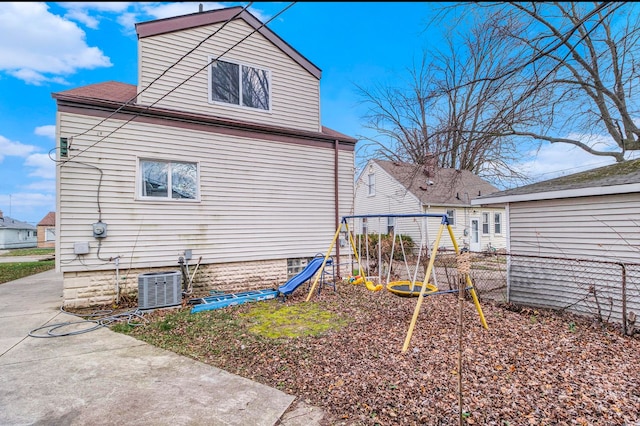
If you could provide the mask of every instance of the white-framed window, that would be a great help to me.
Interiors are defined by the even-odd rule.
[[[449,225],[454,226],[455,224],[455,209],[449,209],[445,211],[449,222]]]
[[[371,196],[375,195],[375,175],[374,173],[370,173],[369,175],[368,173],[368,184],[367,182],[368,188],[368,195]]]
[[[218,102],[262,110],[270,111],[271,107],[271,74],[269,70],[245,64],[224,60],[217,60],[213,57],[209,57],[210,90],[209,95],[210,102]]]
[[[150,159],[139,159],[139,194],[142,199],[192,200],[199,200],[199,176],[198,163],[188,162],[169,161]]]
[[[502,233],[501,229],[502,219],[502,213],[494,213],[494,233],[496,234],[500,234]]]
[[[55,228],[46,228],[45,231],[45,241],[55,241]]]
[[[395,217],[388,217],[387,220],[387,234],[391,235],[394,231],[395,225]]]
[[[490,216],[488,212],[483,212],[482,215],[482,233],[485,235],[489,234],[490,225],[489,220],[490,222]]]

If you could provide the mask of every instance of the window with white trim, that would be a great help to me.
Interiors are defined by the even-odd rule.
[[[501,229],[502,217],[502,213],[494,213],[494,233],[496,234],[500,234],[502,233]]]
[[[455,224],[455,209],[450,209],[445,211],[449,222],[449,225],[454,226]]]
[[[271,74],[269,70],[243,64],[219,60],[209,57],[210,67],[210,101],[225,103],[263,110],[270,111],[270,84]]]
[[[485,235],[489,234],[490,222],[489,224],[490,217],[488,212],[483,212],[482,215],[482,233]]]
[[[390,217],[387,218],[387,234],[391,235],[394,231],[395,225],[395,217],[390,216]]]
[[[55,228],[46,228],[45,231],[45,241],[55,241]]]
[[[375,174],[373,173],[369,174],[368,175],[368,195],[371,196],[375,195]]]
[[[163,161],[159,160],[141,159],[139,165],[140,198],[178,200],[197,200],[199,196],[198,179],[198,164],[189,162]]]

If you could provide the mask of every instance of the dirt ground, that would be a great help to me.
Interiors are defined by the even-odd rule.
[[[302,286],[286,301],[286,305],[312,303],[347,320],[347,326],[313,337],[266,339],[255,336],[238,325],[241,314],[251,309],[251,303],[193,315],[210,315],[211,321],[232,321],[234,328],[223,327],[210,334],[189,337],[181,346],[185,354],[231,372],[266,384],[298,397],[298,401],[322,408],[326,412],[325,425],[458,425],[462,416],[465,424],[488,425],[640,425],[640,338],[623,336],[617,327],[566,313],[519,307],[492,300],[480,300],[489,329],[482,328],[477,310],[470,298],[462,301],[462,335],[459,331],[460,300],[455,293],[425,297],[406,351],[402,351],[418,298],[399,297],[387,291],[371,292],[361,286],[339,283],[336,292],[326,289],[306,303],[307,292]],[[187,334],[190,318],[171,332]]]

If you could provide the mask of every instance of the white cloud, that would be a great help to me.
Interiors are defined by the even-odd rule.
[[[519,164],[520,171],[531,177],[534,181],[546,180],[587,170],[608,165],[616,161],[611,157],[604,157],[592,155],[578,147],[565,143],[557,143],[551,144],[545,143],[537,153],[528,153],[524,158],[535,158],[532,160]]]
[[[199,12],[200,3],[201,5],[202,3],[203,11],[208,11],[231,7],[227,4],[216,2],[176,2],[172,3],[140,3],[142,11],[154,19],[160,19],[196,13]],[[266,22],[272,17],[261,10],[254,7],[249,7],[248,10],[258,19],[263,22]]]
[[[2,162],[6,156],[26,157],[37,149],[35,146],[23,144],[18,142],[11,141],[4,137],[0,135],[0,162]]]
[[[4,215],[18,220],[27,222],[35,225],[50,211],[55,211],[56,197],[54,193],[43,193],[27,192],[15,193],[9,194],[0,194],[0,204]]]
[[[35,191],[48,194],[50,193],[54,193],[56,188],[56,180],[42,180],[40,181],[34,182],[24,186],[22,186],[23,189],[31,191]]]
[[[79,69],[90,69],[112,66],[109,58],[105,56],[99,48],[86,46],[85,32],[73,22],[50,13],[46,4],[34,2],[14,3],[0,3],[0,69],[30,84],[38,85],[50,81],[61,81],[61,76],[73,74]]]
[[[43,125],[45,126],[40,126],[36,128],[34,132],[36,135],[43,136],[47,137],[54,140],[55,136],[56,126],[54,125]]]
[[[58,5],[68,10],[64,18],[79,22],[91,29],[98,29],[101,16],[93,16],[89,14],[92,12],[98,12],[98,14],[102,12],[119,14],[125,12],[133,4],[129,2],[60,2]]]
[[[197,2],[176,2],[172,3],[141,3],[142,10],[148,15],[156,19],[160,19],[195,13],[199,12],[199,5],[202,4],[204,12],[205,11],[230,7],[221,3],[215,2],[205,2],[201,3]]]
[[[75,10],[70,10],[63,16],[67,19],[80,22],[86,26],[91,29],[98,29],[99,25],[99,20],[89,15],[86,11],[74,9]]]
[[[55,163],[49,156],[48,154],[33,154],[28,156],[24,163],[25,166],[33,169],[28,174],[29,176],[34,177],[38,177],[46,179],[55,179],[56,176]]]

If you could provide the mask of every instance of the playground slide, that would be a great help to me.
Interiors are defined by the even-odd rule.
[[[325,257],[316,257],[312,259],[302,271],[290,279],[284,284],[277,289],[283,295],[289,295],[302,284],[307,281],[314,277],[321,267]],[[331,264],[331,259],[327,259],[327,265]]]

